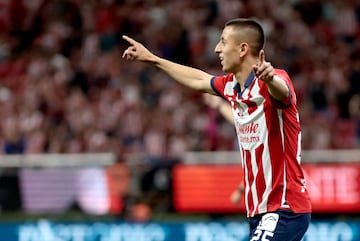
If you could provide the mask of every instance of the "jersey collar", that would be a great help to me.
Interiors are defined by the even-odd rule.
[[[255,75],[256,74],[252,71],[251,71],[245,83],[244,88],[242,91],[240,85],[237,81],[233,89],[236,90],[238,97],[241,97],[243,93],[245,90],[246,89],[251,85],[254,79]]]

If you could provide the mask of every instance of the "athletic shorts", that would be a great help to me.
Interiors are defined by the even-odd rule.
[[[252,241],[301,241],[310,223],[311,217],[311,213],[295,213],[291,211],[285,210],[279,210],[275,212],[257,215],[249,219],[250,231],[249,240]]]

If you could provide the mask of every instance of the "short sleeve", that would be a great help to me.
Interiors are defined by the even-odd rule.
[[[225,100],[225,92],[224,90],[226,85],[232,77],[228,75],[224,75],[226,76],[215,76],[210,80],[211,82],[211,86],[214,91],[217,95],[223,97]]]
[[[283,79],[288,87],[289,91],[289,96],[284,99],[280,101],[277,101],[281,107],[288,107],[292,105],[294,103],[296,103],[296,97],[294,89],[293,84],[289,76],[286,71],[282,70],[276,70],[276,74],[279,78]]]

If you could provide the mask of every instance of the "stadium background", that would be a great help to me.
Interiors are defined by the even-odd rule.
[[[237,145],[233,126],[225,121],[219,113],[205,105],[200,95],[182,87],[155,68],[136,62],[126,62],[120,57],[127,44],[120,38],[124,33],[135,38],[159,55],[177,62],[198,67],[214,74],[222,74],[218,59],[213,51],[225,21],[238,17],[255,17],[264,25],[267,39],[265,49],[267,57],[275,66],[286,69],[292,77],[297,94],[303,137],[304,165],[314,206],[314,218],[305,240],[360,241],[360,152],[360,4],[355,0],[293,0],[289,1],[277,0],[247,1],[233,0],[146,0],[0,0],[0,7],[0,168],[0,230],[3,240],[39,241],[66,240],[219,240],[246,240],[247,226],[242,207],[233,206],[229,201],[230,192],[241,178],[241,172],[236,155]]]

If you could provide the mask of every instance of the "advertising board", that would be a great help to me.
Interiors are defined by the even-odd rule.
[[[68,223],[64,222],[58,223],[51,222],[47,220],[38,220],[40,221],[29,223],[0,223],[1,240],[4,241],[205,241],[244,241],[248,240],[248,226],[246,222],[228,221],[230,222],[171,222],[136,224],[132,223],[114,222],[86,222]],[[321,221],[311,223],[311,224],[303,241],[356,241],[360,240],[360,232],[359,234],[360,221],[341,222],[337,221]]]
[[[243,177],[241,166],[236,164],[217,165],[211,164],[180,165],[175,166],[173,173],[173,183],[174,205],[175,209],[180,212],[244,212],[244,205],[233,205],[230,201],[230,195],[237,187]],[[334,164],[313,164],[307,163],[303,165],[306,181],[306,185],[312,202],[313,212],[318,213],[360,213],[360,164],[356,163]]]

